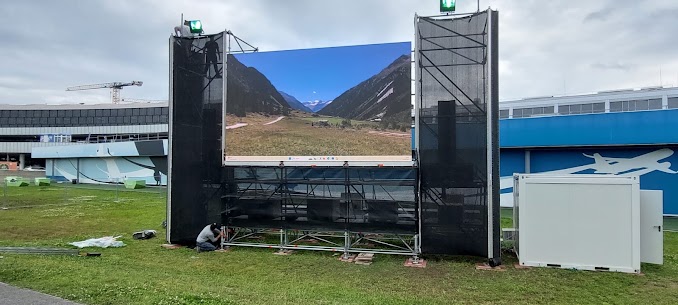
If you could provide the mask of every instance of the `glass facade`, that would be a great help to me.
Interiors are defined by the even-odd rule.
[[[649,99],[625,101],[620,101],[610,102],[610,112],[625,112],[632,111],[653,110],[657,110],[662,109],[662,98],[657,98],[655,99]]]
[[[600,102],[596,103],[577,104],[571,105],[558,105],[558,113],[562,115],[577,114],[603,113],[605,112],[605,102]]]
[[[541,107],[521,108],[515,108],[513,111],[513,118],[522,118],[536,116],[540,116],[552,114],[554,113],[554,106],[549,106],[545,107]]]
[[[169,116],[168,107],[152,107],[148,108],[97,109],[42,110],[0,110],[0,128],[5,127],[69,127],[92,126],[146,125],[153,124],[168,124],[168,118]]]

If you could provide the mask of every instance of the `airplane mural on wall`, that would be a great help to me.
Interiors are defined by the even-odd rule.
[[[677,174],[678,171],[671,170],[672,163],[667,161],[660,162],[670,157],[675,153],[672,149],[664,148],[631,158],[605,157],[599,153],[595,153],[591,155],[581,154],[588,158],[592,159],[592,163],[574,167],[544,172],[539,172],[536,174],[561,175],[575,174],[583,171],[592,170],[594,174],[601,174],[627,176],[642,176],[649,173],[657,171],[669,174]],[[513,207],[513,192],[505,192],[500,195],[501,207]],[[513,176],[505,176],[500,178],[500,187],[503,192],[513,188]]]
[[[599,153],[595,153],[592,155],[582,154],[586,157],[593,159],[595,163],[591,167],[596,174],[613,174],[617,175],[631,173],[639,176],[652,171],[659,171],[671,174],[676,174],[677,172],[670,169],[672,163],[668,162],[658,162],[673,155],[674,151],[670,149],[661,149],[659,150],[631,158],[620,158],[602,157]]]

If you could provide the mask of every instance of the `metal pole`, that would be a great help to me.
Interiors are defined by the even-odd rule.
[[[349,250],[348,252],[350,245],[350,238],[349,233],[346,229],[344,232],[344,252],[343,257],[344,259],[348,259],[350,257]]]
[[[121,178],[116,178],[115,195],[115,202],[118,203],[119,201],[118,193],[119,183],[119,179]]]
[[[282,229],[280,229],[280,239],[279,252],[281,252],[285,249],[283,248],[284,246],[284,230]]]
[[[226,232],[226,228],[225,226],[221,226],[222,238],[221,236],[220,243],[220,247],[223,251],[224,248],[225,238],[225,236],[224,236]]]

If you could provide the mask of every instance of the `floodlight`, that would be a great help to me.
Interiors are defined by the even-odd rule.
[[[190,32],[192,33],[199,34],[203,32],[202,24],[200,20],[190,20],[189,23]]]
[[[440,0],[440,12],[443,13],[451,13],[455,12],[456,4],[456,0]]]

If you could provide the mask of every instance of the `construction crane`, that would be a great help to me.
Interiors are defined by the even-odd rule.
[[[168,100],[156,100],[142,99],[124,98],[121,101],[121,102],[126,103],[168,103]]]
[[[121,82],[115,82],[98,84],[77,86],[67,88],[66,91],[75,91],[96,89],[109,88],[111,89],[111,99],[113,104],[119,104],[121,100],[120,91],[123,87],[128,86],[142,86],[143,82],[141,81],[134,81],[125,83]]]

